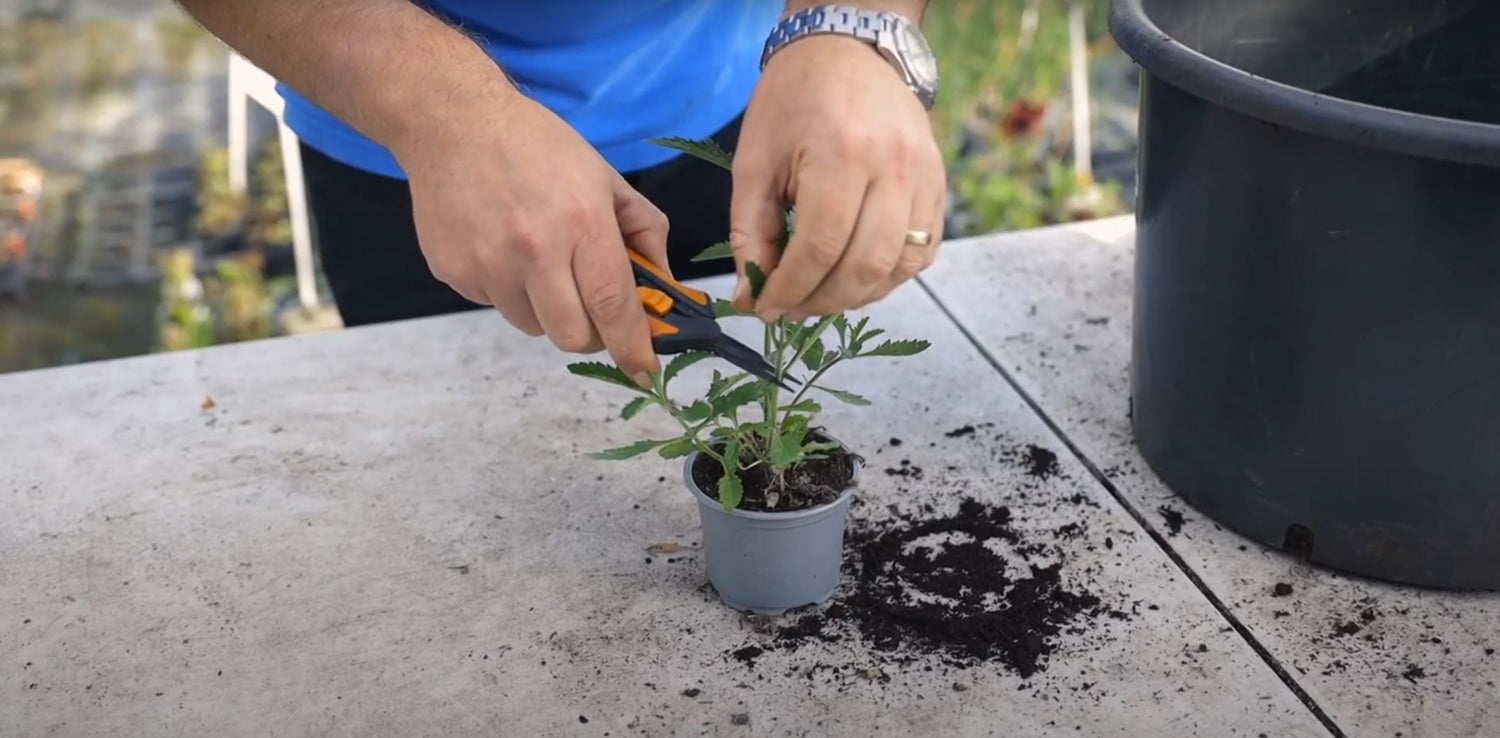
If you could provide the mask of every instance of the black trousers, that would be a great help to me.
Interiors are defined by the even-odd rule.
[[[472,303],[432,276],[418,245],[412,214],[412,200],[407,181],[377,175],[345,165],[304,144],[300,147],[315,247],[344,324],[351,326],[489,308]],[[684,155],[657,167],[623,175],[627,181],[666,214],[670,222],[668,250],[673,274],[682,279],[733,272],[732,260],[693,263],[689,260],[709,245],[728,239],[731,175],[719,166]],[[712,137],[726,150],[734,152],[741,122],[737,119]]]

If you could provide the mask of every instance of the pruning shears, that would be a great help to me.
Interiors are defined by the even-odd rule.
[[[693,350],[707,351],[756,376],[790,391],[791,387],[776,374],[775,367],[757,352],[721,331],[711,297],[706,293],[680,284],[636,250],[627,248],[633,269],[638,294],[650,324],[654,350],[659,354],[675,354]]]

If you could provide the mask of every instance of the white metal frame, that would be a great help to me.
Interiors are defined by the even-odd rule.
[[[1083,2],[1073,0],[1069,9],[1070,69],[1072,101],[1073,145],[1073,157],[1076,173],[1086,183],[1093,184],[1091,125],[1091,101],[1089,87],[1089,64]]]
[[[253,101],[275,115],[287,188],[299,301],[304,309],[311,310],[319,306],[301,157],[296,135],[287,125],[284,118],[284,101],[275,89],[276,79],[240,55],[231,51],[229,55],[228,82],[228,135],[230,188],[236,192],[244,192],[248,184],[249,152],[249,102]]]

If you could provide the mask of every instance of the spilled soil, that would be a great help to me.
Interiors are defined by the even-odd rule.
[[[1043,553],[1038,546],[1025,544],[1011,526],[1011,513],[1007,507],[991,507],[967,498],[955,514],[928,518],[905,518],[897,524],[859,530],[853,535],[850,571],[855,572],[855,587],[827,612],[805,616],[779,634],[782,641],[821,637],[830,620],[851,623],[874,650],[887,654],[919,653],[937,656],[950,666],[966,667],[990,662],[1027,677],[1035,674],[1058,634],[1078,619],[1098,616],[1103,610],[1098,596],[1068,588],[1062,581],[1059,562],[1041,566],[1027,561],[1027,556]],[[1019,565],[996,551],[1020,554]]]
[[[878,666],[865,668],[867,678],[878,678],[885,668],[938,665],[960,670],[979,667],[1006,671],[1027,678],[1044,671],[1049,657],[1066,639],[1082,637],[1101,618],[1128,619],[1132,616],[1113,607],[1087,587],[1093,573],[1068,564],[1068,553],[1086,545],[1084,522],[1070,522],[1054,530],[1037,530],[1018,524],[1033,506],[1094,506],[1086,496],[1058,497],[1050,478],[1063,475],[1055,451],[1026,443],[994,450],[997,457],[1021,470],[1024,482],[1002,496],[1005,504],[982,501],[991,495],[965,494],[966,481],[946,473],[957,469],[924,469],[903,458],[870,465],[896,480],[906,504],[852,515],[846,542],[846,586],[826,605],[775,619],[768,638],[732,649],[725,655],[751,668],[767,652],[796,650],[811,644],[855,639]],[[945,434],[945,438],[982,441],[985,425],[960,427]],[[891,453],[904,443],[894,437],[882,452]],[[817,663],[811,670],[841,668]]]

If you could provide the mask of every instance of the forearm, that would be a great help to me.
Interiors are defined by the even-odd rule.
[[[467,117],[464,113],[502,106],[519,93],[492,59],[471,39],[407,0],[178,0],[179,4],[210,32],[261,68],[372,139],[391,149],[400,158],[405,152],[448,143],[463,134],[455,120]]]
[[[890,12],[898,14],[920,25],[929,0],[834,0],[839,4],[852,6],[870,10]],[[786,0],[785,17],[800,11],[820,5],[828,4],[828,0]]]

